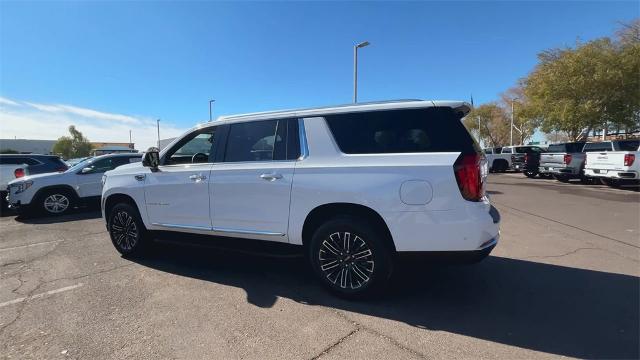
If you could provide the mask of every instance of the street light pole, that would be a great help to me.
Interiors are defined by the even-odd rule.
[[[369,41],[364,41],[354,46],[354,87],[353,102],[357,104],[357,95],[358,75],[358,49],[370,45]]]
[[[159,151],[160,149],[160,129],[159,127],[160,119],[157,119],[157,145]]]
[[[209,120],[211,123],[212,119],[212,103],[216,101],[212,99],[212,100],[209,101],[209,114],[210,120]]]
[[[511,115],[510,134],[510,146],[513,146],[513,136],[514,118],[514,102],[519,98],[515,97],[511,100]]]

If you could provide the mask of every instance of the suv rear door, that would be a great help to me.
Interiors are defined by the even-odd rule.
[[[225,126],[224,135],[226,146],[212,170],[211,202],[213,230],[224,236],[240,236],[277,241],[287,241],[290,195],[292,182],[296,161],[300,155],[300,148],[297,119],[275,119],[235,123]]]

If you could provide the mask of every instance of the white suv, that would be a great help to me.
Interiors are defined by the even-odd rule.
[[[121,167],[105,174],[102,201],[103,214],[114,246],[123,255],[138,255],[149,243],[150,231],[172,231],[289,243],[302,246],[315,273],[324,285],[343,296],[359,296],[382,287],[389,278],[398,255],[419,252],[455,253],[479,259],[486,257],[497,243],[499,235],[499,215],[483,192],[487,169],[480,149],[460,121],[471,108],[466,102],[410,100],[228,116],[196,127],[175,140],[160,153],[153,149],[146,153],[141,164]]]

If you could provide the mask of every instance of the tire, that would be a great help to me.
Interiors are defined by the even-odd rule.
[[[524,175],[529,178],[535,178],[538,174],[537,172],[531,171],[524,171]]]
[[[77,198],[69,189],[54,189],[53,190],[49,190],[38,196],[33,211],[38,214],[53,216],[58,216],[68,214],[77,204]]]
[[[554,178],[559,181],[564,183],[568,183],[570,179],[569,177],[560,175],[554,175]]]
[[[148,232],[145,228],[137,209],[131,205],[126,203],[121,203],[114,206],[110,211],[108,215],[108,230],[112,243],[118,252],[124,256],[136,257],[144,253],[149,243]]]
[[[381,236],[382,231],[375,231],[374,227],[358,218],[350,216],[341,216],[328,221],[319,227],[314,233],[308,248],[307,256],[313,271],[323,285],[340,297],[353,299],[365,297],[378,292],[386,286],[393,270],[393,251],[385,245]]]
[[[616,179],[603,178],[602,180],[607,186],[615,188],[619,188],[622,184],[622,183],[620,180]]]

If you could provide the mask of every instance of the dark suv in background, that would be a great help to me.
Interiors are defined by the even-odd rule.
[[[28,165],[29,174],[33,175],[36,174],[52,172],[59,172],[66,171],[68,167],[58,156],[52,155],[24,154],[0,154],[0,165],[21,165],[23,164]]]

